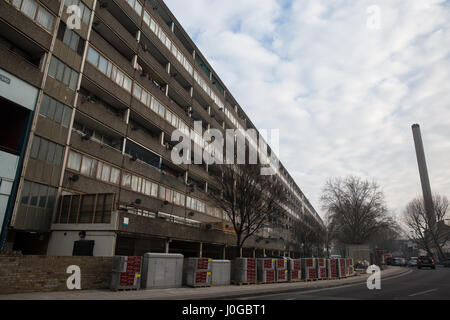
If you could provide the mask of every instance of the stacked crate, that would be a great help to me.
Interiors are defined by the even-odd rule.
[[[328,275],[328,279],[337,279],[339,276],[338,268],[339,270],[338,263],[338,259],[327,259],[327,265]]]
[[[184,261],[184,269],[185,281],[186,285],[193,287],[204,287],[211,286],[211,271],[212,259],[208,258],[186,258]]]
[[[344,258],[338,258],[338,277],[341,278],[345,278],[346,276],[346,263]]]
[[[354,267],[354,263],[352,258],[346,258],[346,276],[353,276],[355,273]]]
[[[114,256],[113,259],[112,278],[111,285],[111,289],[116,290],[139,289],[141,280],[142,257],[128,256]]]
[[[269,258],[258,258],[257,261],[257,274],[258,282],[261,283],[273,283],[276,281],[275,272],[275,259]]]
[[[279,282],[285,282],[288,280],[287,259],[276,259],[276,265],[275,263],[276,270],[275,268],[276,274],[276,281]]]
[[[299,259],[289,259],[288,262],[288,281],[290,282],[294,282],[299,281],[302,279],[301,264],[301,260]]]
[[[326,259],[324,258],[318,258],[316,259],[317,273],[317,279],[326,279],[327,277],[327,266]]]
[[[256,258],[237,258],[233,260],[232,270],[233,274],[232,281],[236,284],[256,284],[257,280],[257,267]]]
[[[316,260],[315,258],[303,258],[302,261],[303,279],[306,280],[315,280],[317,279]]]

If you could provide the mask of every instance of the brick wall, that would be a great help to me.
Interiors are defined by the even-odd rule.
[[[66,272],[68,266],[73,265],[79,266],[81,271],[81,290],[94,289],[104,289],[109,288],[111,279],[112,261],[112,257],[60,257],[38,256],[0,256],[0,294],[24,293],[29,292],[62,291],[68,291],[66,284],[67,278],[71,275]]]

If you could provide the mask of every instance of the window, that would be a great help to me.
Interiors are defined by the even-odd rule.
[[[15,6],[19,10],[25,15],[43,27],[48,31],[51,32],[52,30],[54,20],[54,16],[38,2],[34,0],[12,0],[12,5]]]
[[[75,32],[67,27],[65,23],[61,20],[59,27],[57,38],[72,49],[72,50],[76,52],[80,55],[84,54],[83,53],[85,41]]]
[[[63,146],[57,144],[51,141],[42,138],[38,136],[34,136],[30,156],[32,159],[39,160],[55,165],[60,165],[62,162]]]
[[[21,204],[26,206],[42,208],[48,208],[51,212],[52,208],[53,210],[54,200],[56,196],[57,189],[49,186],[32,182],[25,180],[22,190],[21,199]]]
[[[131,92],[131,88],[132,82],[130,77],[129,77],[121,71],[107,59],[96,50],[89,46],[87,60],[93,65],[101,72],[111,79],[117,84],[129,92]]]
[[[76,83],[78,79],[78,73],[66,65],[54,56],[52,56],[49,71],[49,76],[59,81],[64,83],[65,85],[69,86],[70,89],[75,90],[76,88]]]
[[[44,94],[39,111],[41,115],[49,119],[58,123],[67,128],[69,127],[70,122],[72,114],[72,108],[69,107]]]
[[[83,23],[87,25],[89,24],[89,20],[91,15],[91,11],[84,3],[79,0],[65,0],[64,6],[69,7],[72,5],[75,5],[79,7],[80,9],[80,18]]]
[[[76,171],[80,171],[81,161],[82,156],[78,153],[73,151],[70,151],[68,163],[68,168]]]

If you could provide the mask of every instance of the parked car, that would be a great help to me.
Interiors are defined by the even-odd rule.
[[[406,266],[407,264],[407,262],[405,258],[399,257],[394,257],[396,258],[392,258],[392,265],[395,266]]]
[[[417,261],[417,265],[418,269],[420,269],[424,267],[428,267],[432,269],[436,269],[436,267],[435,262],[433,258],[428,256],[420,256]]]
[[[417,263],[418,257],[411,257],[408,262],[408,266],[411,267],[416,267],[417,265]]]

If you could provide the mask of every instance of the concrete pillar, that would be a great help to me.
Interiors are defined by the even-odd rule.
[[[263,257],[266,257],[266,251],[264,247],[263,250]]]
[[[172,32],[174,32],[174,28],[175,26],[174,22],[171,22],[170,28]]]
[[[166,254],[169,253],[169,248],[170,240],[166,240],[165,243],[165,252]]]
[[[160,142],[163,147],[164,145],[164,131],[162,131],[160,135]]]
[[[254,247],[252,253],[253,254],[253,258],[256,258],[256,250]]]
[[[432,196],[430,183],[427,168],[424,150],[421,134],[420,127],[418,124],[413,124],[412,128],[414,140],[419,171],[422,188],[425,208],[427,214],[431,219],[431,224],[434,225],[435,221],[435,217]]]
[[[201,241],[199,244],[199,257],[202,258],[202,253],[203,245]]]
[[[226,258],[226,245],[225,245],[222,250],[222,257],[224,261]]]
[[[240,255],[242,258],[243,253],[243,249],[241,246],[240,251]]]
[[[137,42],[140,42],[141,35],[141,31],[139,29],[136,34],[136,38]]]

